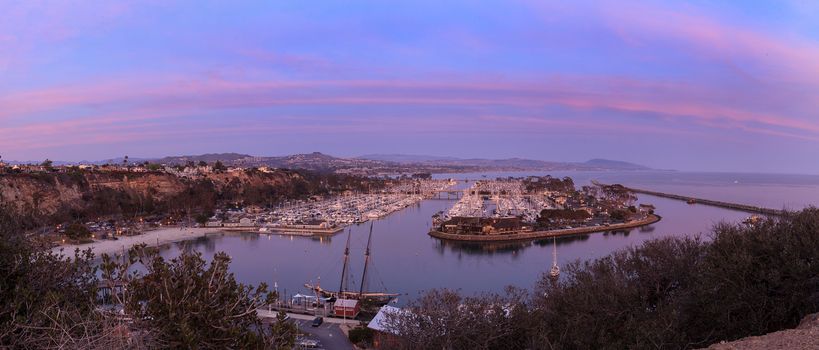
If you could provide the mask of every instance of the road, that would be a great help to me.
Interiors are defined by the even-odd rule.
[[[325,322],[320,327],[312,327],[312,321],[310,320],[294,319],[291,321],[296,323],[301,331],[307,334],[304,338],[318,341],[318,349],[335,350],[346,350],[353,349],[353,346],[341,330],[338,324]]]
[[[292,313],[288,313],[291,322],[294,322],[302,332],[309,335],[300,339],[314,340],[319,342],[317,349],[336,350],[346,350],[353,349],[353,345],[349,341],[340,328],[341,324],[358,325],[360,321],[348,319],[329,318],[325,317],[322,325],[318,327],[312,327],[312,322],[315,316]],[[274,322],[278,311],[261,308],[257,310],[257,316],[265,322]]]

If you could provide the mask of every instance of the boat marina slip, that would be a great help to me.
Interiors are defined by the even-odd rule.
[[[207,227],[219,227],[236,231],[256,230],[262,233],[305,236],[334,234],[340,232],[348,225],[361,223],[380,218],[418,203],[450,188],[456,182],[449,180],[405,180],[381,190],[364,193],[348,193],[327,198],[314,198],[310,200],[290,201],[280,204],[273,209],[251,208],[220,210],[207,223]]]

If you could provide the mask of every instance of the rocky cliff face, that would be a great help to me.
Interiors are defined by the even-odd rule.
[[[164,173],[92,172],[21,174],[10,174],[0,175],[0,205],[22,219],[27,226],[32,226],[113,215],[144,214],[159,213],[170,210],[197,210],[212,208],[220,200],[255,204],[283,197],[290,197],[309,193],[309,183],[298,173],[283,170],[269,173],[240,171],[228,173],[211,174],[197,179],[187,179]],[[295,193],[294,189],[304,188],[304,193]]]

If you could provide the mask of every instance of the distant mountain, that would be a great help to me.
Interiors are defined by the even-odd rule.
[[[440,156],[418,155],[396,154],[371,154],[367,155],[363,155],[355,158],[362,159],[391,162],[400,163],[418,163],[438,161],[454,161],[460,158]]]
[[[583,163],[571,162],[560,162],[536,160],[521,158],[493,159],[486,159],[476,158],[466,159],[451,157],[428,156],[420,155],[388,154],[372,154],[358,157],[357,158],[384,161],[389,161],[404,164],[418,164],[444,166],[449,166],[472,167],[506,169],[533,170],[646,170],[650,168],[627,162],[603,159],[593,159]]]
[[[590,166],[595,167],[618,170],[649,170],[650,168],[642,165],[621,161],[602,159],[593,159],[582,163]]]
[[[646,170],[650,168],[640,165],[621,161],[602,159],[594,159],[584,162],[556,162],[521,158],[491,159],[474,158],[466,159],[439,156],[392,154],[373,154],[352,158],[340,158],[318,152],[281,156],[254,156],[245,154],[231,153],[173,156],[155,159],[139,158],[129,158],[129,163],[149,162],[169,165],[204,162],[211,163],[220,161],[226,165],[251,167],[266,166],[277,168],[302,169],[333,172],[342,170],[349,173],[370,174],[387,174],[421,172],[437,173],[487,171],[525,171],[530,170],[547,171],[594,170]],[[122,164],[123,157],[93,162],[66,162],[54,161],[55,165],[84,163],[85,164]],[[29,162],[37,164],[41,162]]]
[[[89,161],[85,160],[78,162],[72,162],[70,163],[83,164],[94,164],[98,165],[109,164],[122,164],[125,157],[117,157],[119,158],[105,159],[107,160]],[[146,161],[151,161],[151,159],[145,158],[133,158],[129,157],[128,162],[133,164],[134,163],[142,163]]]
[[[220,161],[224,163],[231,162],[246,158],[253,157],[249,155],[234,153],[214,153],[210,154],[177,156],[172,156],[150,160],[152,162],[163,164],[185,164],[189,161],[196,163],[203,161],[209,163]]]
[[[275,157],[260,157],[250,156],[243,158],[234,160],[226,164],[246,166],[268,166],[278,168],[302,169],[324,171],[333,171],[341,169],[360,168],[375,168],[395,165],[395,163],[382,161],[354,158],[340,158],[317,152],[306,154],[299,154]]]
[[[493,159],[483,159],[479,158],[465,159],[452,157],[421,155],[389,154],[373,154],[361,156],[354,158],[340,158],[318,152],[281,156],[254,156],[234,153],[212,154],[193,156],[186,156],[168,157],[157,160],[156,162],[168,164],[183,164],[189,161],[197,162],[202,161],[211,163],[219,160],[227,165],[244,166],[266,166],[279,168],[302,169],[324,171],[335,171],[343,169],[376,169],[383,172],[421,170],[425,171],[468,170],[553,170],[645,170],[649,168],[639,165],[620,161],[601,159],[593,159],[583,163],[575,162],[559,162],[536,160],[521,158]]]

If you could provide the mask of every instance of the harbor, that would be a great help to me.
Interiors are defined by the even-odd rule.
[[[312,236],[313,235],[332,235],[342,231],[345,227],[381,218],[435,196],[453,186],[455,182],[451,180],[412,179],[404,180],[380,190],[363,193],[345,193],[324,197],[314,197],[306,200],[286,201],[270,208],[257,207],[238,207],[219,210],[208,220],[204,226],[222,228],[231,231],[253,231],[270,234]]]
[[[586,260],[606,255],[615,250],[639,244],[649,239],[707,233],[714,224],[722,221],[740,223],[749,216],[744,212],[703,205],[689,205],[684,201],[642,194],[635,205],[651,203],[662,220],[641,227],[593,234],[580,233],[549,238],[534,238],[514,241],[478,242],[439,239],[430,235],[431,217],[437,213],[449,211],[474,181],[464,182],[461,178],[485,180],[509,175],[491,173],[485,179],[479,174],[445,174],[445,179],[454,178],[459,182],[448,190],[458,192],[449,199],[430,198],[374,221],[368,272],[373,291],[400,294],[390,305],[402,306],[426,291],[443,286],[461,290],[466,294],[486,292],[502,292],[505,286],[528,287],[552,266],[553,244],[556,244],[558,263],[563,271],[566,264],[577,259]],[[331,237],[291,236],[264,234],[250,230],[226,233],[214,233],[194,240],[166,245],[160,253],[169,260],[183,251],[190,248],[211,256],[215,251],[225,251],[234,259],[231,269],[242,283],[277,285],[279,294],[289,303],[296,294],[316,296],[314,291],[304,287],[305,283],[316,284],[331,291],[339,291],[348,229],[350,233],[350,258],[347,266],[350,290],[358,291],[364,267],[364,258],[370,226],[369,222],[348,225],[344,230]],[[570,176],[580,190],[594,179],[607,183],[625,183],[632,187],[645,187],[644,183],[628,179],[641,179],[649,175],[643,173],[621,172],[594,173],[571,172],[555,174],[561,177]],[[776,187],[767,183],[766,187],[787,193],[794,185]],[[733,196],[725,196],[726,200],[738,199],[748,191],[744,189]],[[807,201],[816,191],[802,190]],[[692,185],[686,192],[695,193],[701,187]],[[665,173],[659,173],[659,179],[665,179]],[[721,182],[734,180],[733,176]],[[526,174],[514,174],[520,178]],[[487,199],[487,207],[493,204]],[[291,304],[303,308],[303,304]]]
[[[621,186],[596,183],[576,189],[573,180],[568,177],[561,179],[548,176],[540,177],[531,176],[522,178],[502,178],[481,180],[464,190],[463,195],[448,211],[433,215],[433,226],[429,231],[429,235],[438,239],[477,242],[496,242],[534,239],[629,229],[649,225],[660,221],[660,216],[654,214],[655,206],[645,203],[635,206],[637,199]]]

